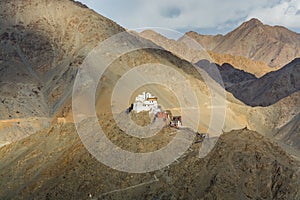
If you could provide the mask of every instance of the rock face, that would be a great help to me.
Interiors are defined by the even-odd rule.
[[[271,67],[279,67],[285,65],[295,58],[300,56],[300,35],[283,27],[277,26],[273,27],[265,25],[256,19],[252,19],[249,21],[244,23],[239,27],[233,31],[223,36],[222,35],[212,36],[201,35],[194,32],[190,32],[186,33],[187,36],[193,38],[201,44],[205,49],[224,54],[227,54],[243,56],[257,61],[261,61],[267,64]]]

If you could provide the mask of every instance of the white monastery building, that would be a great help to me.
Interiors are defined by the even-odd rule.
[[[144,111],[148,111],[155,114],[158,112],[160,112],[160,109],[157,102],[157,97],[154,96],[147,92],[143,92],[142,94],[137,96],[134,103],[133,104],[133,110],[137,113]]]

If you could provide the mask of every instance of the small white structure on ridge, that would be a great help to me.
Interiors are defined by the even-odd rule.
[[[133,104],[133,110],[137,113],[144,111],[148,111],[155,114],[158,112],[160,112],[157,101],[157,97],[154,96],[147,92],[143,92],[142,94],[137,96],[134,103]]]

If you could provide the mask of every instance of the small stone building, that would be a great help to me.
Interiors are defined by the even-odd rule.
[[[170,124],[171,127],[179,128],[182,127],[182,117],[180,116],[174,116],[171,121]]]

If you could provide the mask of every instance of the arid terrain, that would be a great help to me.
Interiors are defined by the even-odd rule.
[[[255,19],[250,20],[228,34],[212,36],[189,32],[177,40],[169,39],[151,30],[139,33],[131,32],[76,1],[68,0],[42,0],[14,1],[2,0],[0,4],[0,144],[0,199],[225,199],[300,199],[300,59],[300,35],[282,27],[266,25]],[[131,173],[118,171],[102,163],[84,146],[83,137],[77,133],[78,127],[96,128],[86,125],[92,121],[89,116],[73,116],[75,102],[82,102],[83,109],[97,117],[97,124],[101,126],[107,137],[120,148],[134,153],[144,153],[159,150],[172,141],[176,134],[195,136],[190,148],[169,165],[161,169],[145,173]],[[177,116],[186,111],[180,102],[189,102],[188,87],[194,92],[197,102],[193,105],[201,111],[196,115],[184,114],[183,124],[187,127],[179,130],[165,125],[155,136],[148,138],[139,138],[129,135],[118,126],[117,119],[125,124],[129,118],[142,127],[152,123],[152,119],[147,112],[129,114],[125,112],[136,97],[145,90],[156,96],[161,107]],[[91,63],[102,69],[106,60],[87,56],[98,51],[108,58],[118,55],[105,70],[100,80],[95,75],[98,69],[91,71],[82,87],[73,91],[77,73],[84,67]],[[203,158],[199,158],[199,149],[206,148],[203,135],[207,138],[220,137],[212,150]],[[93,49],[118,33],[123,34],[120,40],[105,49]],[[94,82],[98,83],[95,89],[93,111],[84,106],[92,104],[85,92]],[[200,51],[186,44],[187,37],[200,44],[204,48]],[[174,95],[171,89],[156,83],[164,81],[171,84],[179,95]],[[135,84],[140,85],[136,90],[132,91],[128,102],[125,101],[129,91],[125,90]],[[122,46],[135,49],[125,54],[119,55]],[[121,105],[114,105],[113,94],[123,101]],[[155,77],[156,82],[142,85],[150,77]],[[131,81],[118,86],[125,76]],[[180,73],[187,82],[183,83],[176,73]],[[139,76],[130,76],[129,71],[135,71]],[[116,113],[111,109],[118,109],[117,118],[113,118]],[[197,124],[192,128],[195,118],[199,119]],[[85,118],[79,123],[74,122],[81,117]],[[122,88],[115,94],[116,86]],[[95,145],[100,144],[95,138]],[[153,48],[138,48],[148,46]]]

